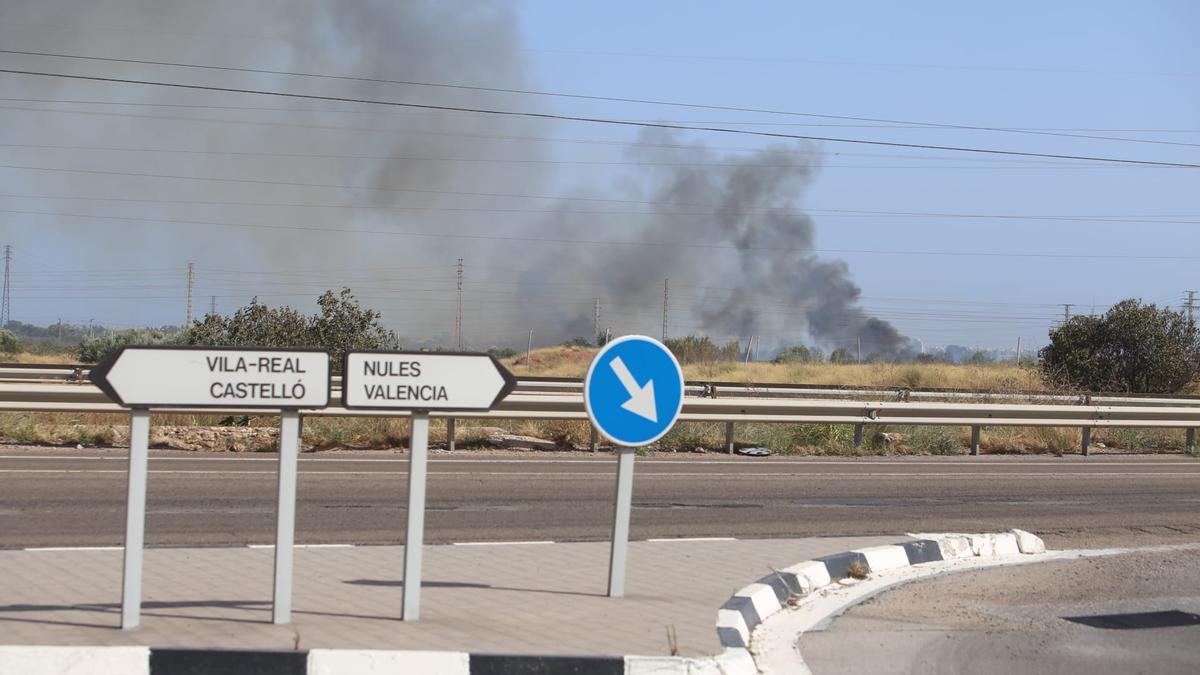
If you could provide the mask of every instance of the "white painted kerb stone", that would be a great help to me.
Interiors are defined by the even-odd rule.
[[[909,566],[907,553],[903,547],[892,545],[879,546],[860,549],[853,551],[864,556],[872,573]]]
[[[76,647],[54,646],[1,646],[0,651],[0,673],[18,675],[93,675],[99,673],[110,675],[149,675],[149,647]]]
[[[735,593],[735,597],[744,597],[750,599],[760,620],[764,620],[769,616],[780,610],[781,606],[772,587],[761,583],[753,583]]]
[[[469,654],[461,652],[363,650],[311,649],[308,654],[307,675],[402,675],[412,673],[435,673],[449,675],[469,675]]]
[[[824,563],[816,561],[805,561],[789,567],[782,570],[796,575],[801,585],[801,589],[804,594],[810,593],[814,590],[828,585],[832,580]]]
[[[716,624],[716,628],[732,628],[738,631],[742,637],[744,642],[748,645],[750,638],[750,632],[743,616],[740,611],[728,609],[719,609]]]

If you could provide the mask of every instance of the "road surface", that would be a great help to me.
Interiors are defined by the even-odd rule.
[[[631,537],[761,537],[890,534],[919,531],[984,531],[1019,527],[1040,533],[1051,547],[1072,548],[1200,541],[1200,461],[1185,456],[989,457],[755,458],[685,454],[637,458]],[[529,540],[603,540],[609,538],[616,469],[612,454],[434,453],[429,464],[427,543]],[[0,447],[0,548],[121,545],[123,538],[126,464],[124,449],[86,450]],[[146,540],[149,546],[272,543],[274,536],[276,456],[269,454],[215,454],[151,451]],[[300,461],[297,543],[383,544],[403,542],[406,456],[401,452],[306,453]]]
[[[807,633],[800,640],[800,651],[814,675],[849,673],[993,674],[1023,673],[1117,675],[1132,673],[1200,673],[1200,626],[1177,615],[1183,625],[1116,629],[1070,622],[1063,617],[1121,616],[1126,625],[1137,625],[1138,614],[1161,620],[1172,618],[1158,612],[1200,613],[1200,550],[1136,554],[1014,566],[951,574],[900,586],[852,608],[826,630]]]

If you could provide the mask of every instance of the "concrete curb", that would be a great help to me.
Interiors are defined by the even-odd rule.
[[[912,534],[916,541],[858,549],[802,562],[774,572],[739,590],[718,611],[716,626],[719,640],[726,650],[748,650],[754,630],[769,617],[808,595],[834,584],[851,583],[872,573],[941,561],[975,557],[998,557],[1046,552],[1041,538],[1028,532],[1015,529],[1004,533],[980,534],[941,533],[937,534]]]
[[[855,576],[944,560],[1045,552],[1041,539],[1027,532],[1017,530],[998,534],[916,534],[916,541],[859,549],[806,561],[775,571],[738,591],[717,611],[716,630],[724,652],[708,657],[668,657],[622,656],[600,657],[481,654],[462,652],[317,649],[296,651],[225,650],[125,647],[0,646],[0,675],[91,675],[97,673],[124,675],[395,675],[410,673],[437,675],[549,675],[560,673],[575,675],[756,675],[759,671],[749,648],[752,632],[767,619],[798,600],[833,584],[850,582]]]
[[[560,673],[575,675],[623,675],[628,672],[625,657],[587,657],[475,654],[455,652],[315,649],[303,651],[190,649],[126,647],[0,646],[0,674],[25,675],[386,675],[426,674],[431,675],[538,675]],[[681,671],[659,668],[632,671],[644,673],[699,673],[703,670]]]

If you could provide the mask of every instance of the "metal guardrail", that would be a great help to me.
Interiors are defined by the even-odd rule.
[[[980,429],[985,426],[1077,427],[1083,429],[1083,452],[1087,455],[1092,427],[1186,428],[1188,449],[1195,448],[1195,428],[1200,426],[1200,406],[1137,406],[938,402],[924,401],[858,401],[813,399],[685,396],[680,420],[684,422],[711,422],[726,423],[726,450],[733,451],[733,431],[735,423],[822,424],[846,424],[854,426],[856,445],[861,444],[864,428],[869,425],[934,425],[971,426],[972,430],[971,454],[978,454]],[[126,412],[92,384],[0,383],[0,411],[63,412]],[[482,413],[433,413],[437,417],[449,419],[540,419],[587,420],[581,393],[513,393],[490,411]],[[349,410],[341,405],[341,391],[335,388],[330,408],[301,412],[307,416],[337,417],[376,416],[407,416],[404,412],[369,410]],[[172,409],[171,413],[222,414],[255,412],[242,409],[200,409],[192,411]],[[262,414],[274,414],[278,411],[262,410]]]
[[[1030,391],[992,392],[939,388],[871,387],[801,384],[769,384],[763,385],[716,381],[693,381],[686,384],[685,391],[686,396],[717,398],[781,398],[895,401],[987,402],[1079,405],[1168,407],[1173,406],[1200,406],[1200,396],[1163,396],[1109,393],[1072,395]],[[90,366],[83,364],[0,364],[0,382],[63,382],[86,383]],[[524,377],[519,379],[515,394],[565,394],[582,393],[582,381],[574,378]],[[341,376],[332,376],[331,384],[335,392],[341,387]]]

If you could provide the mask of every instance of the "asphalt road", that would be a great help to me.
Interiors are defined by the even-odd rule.
[[[1115,629],[1071,622],[1063,617],[1120,616],[1134,626],[1139,614],[1166,612],[1200,613],[1200,550],[1143,553],[1013,566],[952,574],[914,582],[885,592],[848,610],[827,629],[802,635],[798,648],[815,675],[846,673],[994,674],[1022,673],[1120,675],[1131,673],[1200,673],[1200,625],[1181,621],[1182,625]]]
[[[737,538],[885,534],[921,531],[984,531],[1019,527],[1040,533],[1051,547],[1096,547],[1197,541],[1200,537],[1200,461],[1184,456],[1033,457],[751,458],[688,454],[637,459],[631,538],[732,536]],[[547,540],[603,540],[610,536],[616,462],[610,454],[435,453],[430,461],[426,537],[428,543]],[[126,451],[0,447],[0,548],[121,545],[123,539]],[[149,546],[272,543],[274,535],[276,457],[272,455],[213,455],[168,451],[151,451],[146,540]],[[297,543],[402,543],[407,459],[399,452],[306,453],[300,461]]]

